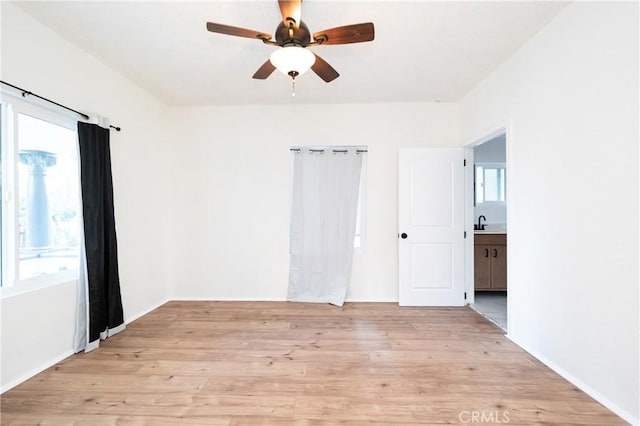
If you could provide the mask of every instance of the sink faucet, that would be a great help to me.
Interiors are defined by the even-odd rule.
[[[485,223],[487,219],[486,218],[484,215],[480,215],[478,219],[478,224],[474,226],[476,230],[485,230],[486,226],[486,223],[484,224],[481,223],[482,219],[486,220],[485,221]]]

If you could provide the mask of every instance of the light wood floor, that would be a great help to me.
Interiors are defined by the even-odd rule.
[[[125,331],[107,340],[94,353],[74,355],[1,396],[2,424],[101,425],[113,424],[266,425],[471,424],[472,416],[487,423],[517,425],[548,424],[568,425],[573,424],[609,425],[624,424],[620,419],[505,338],[500,329],[469,308],[400,308],[396,304],[370,303],[347,304],[342,308],[314,304],[258,302],[171,302],[129,325]]]

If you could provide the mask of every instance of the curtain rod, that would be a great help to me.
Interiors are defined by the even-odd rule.
[[[334,154],[339,153],[345,153],[345,154],[349,151],[345,149],[343,150],[337,149],[333,149],[331,150]],[[325,149],[310,149],[310,152],[315,152],[324,153]],[[290,148],[290,151],[297,152],[295,153],[299,153],[301,152],[301,148]],[[356,149],[357,154],[361,153],[365,153],[369,151],[368,150],[360,149]]]
[[[25,97],[28,95],[33,96],[67,110],[75,113],[79,115],[85,119],[91,118],[86,114],[56,102],[49,99],[36,94],[27,90],[6,82],[1,80],[0,79],[0,83],[1,83],[18,90],[22,92],[22,96]],[[114,129],[119,132],[121,128],[117,126],[110,125],[109,127]]]

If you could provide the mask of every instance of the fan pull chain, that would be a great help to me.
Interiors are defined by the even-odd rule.
[[[292,96],[295,97],[295,81],[296,77],[300,74],[297,71],[293,70],[288,72],[288,75],[291,76],[292,80]]]

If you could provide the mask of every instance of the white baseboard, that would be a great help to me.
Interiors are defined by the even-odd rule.
[[[11,389],[29,379],[49,368],[54,365],[62,361],[75,353],[70,349],[66,351],[39,366],[28,371],[6,384],[2,385],[2,388],[0,389],[0,393],[3,393]]]
[[[171,298],[170,301],[222,301],[255,302],[287,302],[286,298],[237,298],[231,297],[232,298],[224,297],[209,297],[195,296],[191,297],[185,296]],[[344,302],[363,303],[398,303],[398,299],[357,299],[347,298]]]
[[[125,324],[128,324],[153,311],[163,305],[174,299],[169,299],[167,298],[160,302],[160,303],[153,305],[149,308],[141,311],[133,315],[128,315],[125,319]]]
[[[345,300],[345,302],[352,303],[399,303],[399,301],[396,297],[395,299],[391,298],[385,298],[363,299],[356,299],[348,297]]]
[[[210,297],[194,296],[192,297],[188,296],[172,297],[169,301],[191,301],[228,302],[285,302],[287,299],[265,298],[253,298],[231,297]]]
[[[511,336],[507,334],[506,337],[534,357],[540,361],[552,370],[570,382],[604,406],[620,417],[631,425],[640,426],[640,419],[631,413],[622,408],[608,398],[568,372],[536,351],[532,350],[526,345]]]

